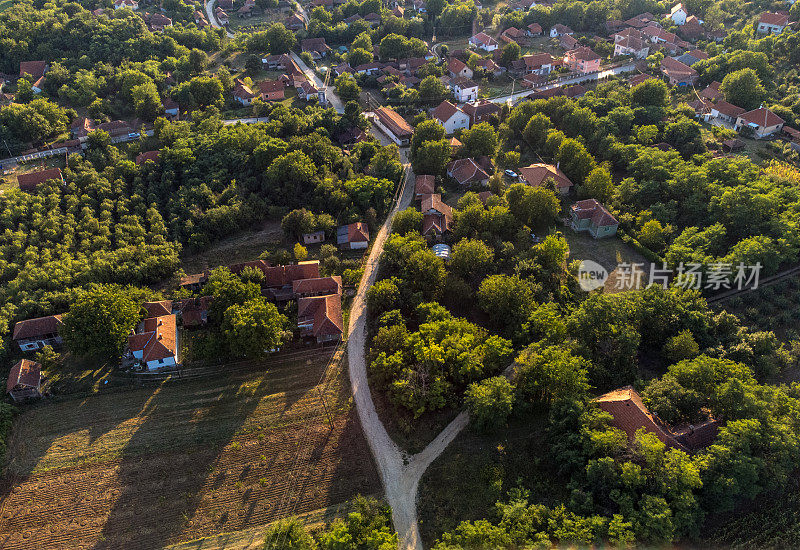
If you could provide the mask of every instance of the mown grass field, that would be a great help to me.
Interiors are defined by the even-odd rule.
[[[154,548],[217,534],[262,526],[283,516],[309,512],[350,500],[355,494],[377,494],[379,482],[351,403],[343,369],[326,369],[333,349],[325,348],[297,360],[258,372],[244,372],[95,395],[86,398],[44,403],[23,413],[15,422],[9,448],[6,476],[0,485],[0,549]],[[331,425],[321,404],[325,394]],[[327,382],[317,386],[326,371]]]

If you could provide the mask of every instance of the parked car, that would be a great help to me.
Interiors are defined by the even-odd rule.
[[[517,173],[510,169],[506,169],[504,172],[506,176],[512,179],[516,179],[518,178],[518,174]]]

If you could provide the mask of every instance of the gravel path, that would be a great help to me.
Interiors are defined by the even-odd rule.
[[[349,372],[353,394],[361,424],[376,462],[384,486],[386,499],[392,510],[394,525],[399,535],[399,549],[404,550],[417,550],[422,549],[416,514],[416,499],[419,482],[426,469],[444,450],[468,423],[468,415],[462,412],[420,453],[410,456],[399,448],[388,434],[377,413],[368,387],[365,355],[366,337],[366,291],[375,283],[378,262],[391,227],[394,215],[411,204],[414,193],[414,175],[410,165],[406,164],[407,176],[398,202],[375,238],[358,291],[353,301],[350,317],[348,344]],[[406,152],[401,151],[404,161]]]

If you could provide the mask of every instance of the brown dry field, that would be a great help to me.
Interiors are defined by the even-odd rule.
[[[149,549],[206,536],[264,525],[286,515],[299,514],[345,502],[357,494],[377,494],[381,487],[347,391],[348,385],[342,368],[330,370],[330,378],[322,385],[334,423],[330,430],[317,386],[332,349],[295,362],[259,372],[181,382],[44,404],[22,414],[14,423],[6,476],[0,483],[0,549]]]

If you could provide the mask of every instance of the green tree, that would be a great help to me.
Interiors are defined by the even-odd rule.
[[[500,64],[505,67],[510,67],[511,62],[515,61],[520,58],[521,49],[517,42],[511,41],[503,47],[500,58]]]
[[[758,108],[762,102],[766,97],[766,91],[756,71],[751,68],[743,68],[726,74],[719,89],[725,96],[726,100],[735,105],[745,109],[750,110]]]
[[[135,294],[128,289],[115,285],[94,285],[84,291],[79,292],[71,302],[68,313],[63,318],[62,335],[68,348],[77,355],[90,356],[117,357],[123,350],[127,341],[127,337],[141,318],[140,303],[135,300]]]
[[[152,121],[163,112],[163,107],[158,91],[154,82],[150,81],[134,87],[131,91],[131,95],[133,103],[137,116],[145,120]]]
[[[490,124],[483,122],[463,131],[460,138],[462,145],[460,151],[460,155],[464,157],[471,157],[476,158],[482,156],[487,156],[492,157],[497,149],[498,139],[497,134],[494,129]]]
[[[432,75],[423,78],[419,85],[419,93],[421,101],[430,102],[440,101],[449,95],[448,89],[440,79]]]
[[[523,133],[523,138],[535,151],[543,147],[549,131],[552,129],[552,124],[549,118],[544,113],[537,113],[529,119],[528,123],[524,126]]]
[[[683,330],[677,335],[669,339],[665,345],[663,351],[665,359],[671,363],[678,362],[687,359],[691,359],[699,354],[699,347],[690,330]]]
[[[348,73],[344,73],[335,80],[336,91],[340,98],[345,101],[357,101],[361,93],[361,89],[358,85],[353,77]]]
[[[533,402],[548,403],[563,399],[579,399],[584,397],[588,392],[590,388],[588,381],[589,362],[584,358],[572,354],[570,350],[560,346],[555,345],[546,347],[536,346],[530,347],[523,351],[517,359],[517,392],[520,397]]]
[[[401,235],[405,235],[413,231],[420,231],[422,226],[423,214],[415,208],[407,208],[396,214],[392,222],[392,232]]]
[[[460,276],[469,281],[476,281],[482,279],[489,271],[494,262],[494,251],[481,240],[473,239],[462,239],[453,247],[450,262],[451,268]]]
[[[283,518],[269,526],[265,534],[263,550],[316,550],[318,547],[316,542],[313,538],[307,531],[304,525],[296,518]]]
[[[521,183],[517,183],[510,186],[507,190],[505,196],[512,214],[522,223],[532,228],[546,227],[555,221],[561,209],[560,201],[552,191],[543,187],[532,187]]]
[[[631,93],[631,101],[634,106],[649,107],[658,107],[663,108],[667,106],[669,101],[670,95],[669,90],[665,82],[657,79],[650,79],[632,88]]]
[[[298,262],[306,260],[308,257],[308,250],[303,245],[299,243],[295,243],[293,250],[293,254],[295,258]]]
[[[279,347],[285,338],[284,333],[289,320],[279,313],[275,305],[266,302],[263,298],[259,297],[247,301],[241,304],[234,304],[225,310],[222,330],[232,354],[248,357],[262,357],[270,351]]]
[[[502,328],[507,333],[513,333],[528,319],[535,306],[535,299],[534,287],[527,281],[523,280],[518,277],[501,274],[497,274],[485,278],[480,285],[477,296],[479,307],[487,313],[494,327]]]
[[[384,279],[375,283],[367,292],[367,303],[370,313],[376,317],[383,313],[397,308],[400,304],[400,290],[398,285],[401,281],[394,277],[389,279]]]
[[[570,138],[566,138],[561,143],[556,154],[555,159],[559,162],[560,168],[569,179],[574,183],[578,185],[583,184],[586,178],[597,165],[594,158],[580,141]]]
[[[422,144],[416,152],[413,163],[415,173],[424,174],[441,175],[445,174],[447,165],[450,161],[451,153],[451,148],[448,140],[444,139],[437,141],[427,141]]]
[[[612,178],[609,169],[602,165],[596,167],[589,173],[584,182],[579,188],[579,198],[594,198],[603,203],[607,202],[611,198],[614,188]]]
[[[479,430],[486,431],[493,431],[502,427],[506,422],[512,411],[514,399],[514,388],[507,378],[503,376],[489,378],[479,382],[475,382],[469,385],[465,394],[465,403],[470,413],[470,418]]]
[[[664,230],[661,224],[658,220],[653,219],[648,221],[644,224],[639,232],[639,241],[648,248],[656,252],[661,251],[665,245],[665,239]]]

